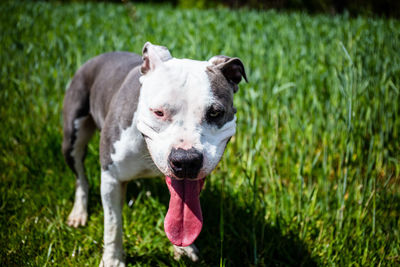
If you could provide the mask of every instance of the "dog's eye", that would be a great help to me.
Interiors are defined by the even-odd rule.
[[[164,115],[163,111],[159,110],[156,110],[152,112],[158,117],[163,117]]]
[[[211,111],[209,112],[209,116],[214,118],[219,116],[221,112],[216,110]]]
[[[207,118],[210,120],[215,120],[223,116],[224,112],[224,110],[219,108],[211,107],[207,112]]]

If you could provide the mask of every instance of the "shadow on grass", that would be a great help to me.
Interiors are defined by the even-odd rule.
[[[221,256],[227,266],[317,266],[317,262],[311,256],[306,244],[294,234],[283,235],[280,227],[272,226],[264,220],[264,214],[254,215],[245,207],[237,202],[228,192],[221,198],[221,190],[208,183],[201,195],[201,200],[204,222],[202,231],[195,243],[200,250],[201,261],[195,264],[184,258],[182,264],[190,266],[215,266],[220,265]],[[168,206],[169,194],[165,184],[161,179],[140,180],[140,188],[133,182],[128,185],[127,199],[134,197],[142,190],[149,190],[153,196],[157,196],[160,202]],[[157,255],[144,255],[132,256],[127,259],[127,263],[160,264],[172,265],[173,259],[170,254],[163,254]],[[223,242],[221,247],[221,225],[220,221],[221,199],[224,206],[223,211]],[[256,250],[254,244],[256,242]]]
[[[159,252],[157,253],[153,253],[146,255],[138,255],[132,256],[128,255],[126,259],[126,262],[127,266],[130,264],[135,265],[142,266],[140,265],[149,266],[169,266],[172,261],[173,263],[174,259],[168,254],[167,254]]]

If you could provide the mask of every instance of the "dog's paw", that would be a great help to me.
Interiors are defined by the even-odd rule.
[[[74,205],[74,207],[68,217],[67,223],[70,227],[74,227],[76,228],[80,226],[85,226],[87,222],[88,216],[88,214],[85,208]]]
[[[125,267],[125,263],[123,261],[116,259],[108,260],[102,259],[100,263],[99,267]]]
[[[185,247],[173,246],[174,248],[174,256],[175,260],[178,260],[182,257],[180,256],[185,256],[187,257],[194,262],[198,261],[199,259],[199,251],[195,245],[193,243],[192,245]]]

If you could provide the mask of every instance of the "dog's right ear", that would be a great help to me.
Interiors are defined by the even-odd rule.
[[[142,50],[142,54],[143,62],[141,68],[141,72],[142,74],[146,74],[147,72],[152,71],[158,67],[163,64],[163,62],[168,60],[172,58],[172,57],[169,51],[166,47],[162,46],[154,45],[149,42],[146,42]]]

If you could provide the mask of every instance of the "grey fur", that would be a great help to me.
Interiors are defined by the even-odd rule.
[[[102,132],[101,137],[100,146],[101,156],[100,160],[102,168],[106,170],[111,161],[110,156],[114,149],[112,144],[119,139],[120,132],[131,124],[133,115],[137,108],[137,100],[139,96],[140,84],[138,79],[140,75],[139,68],[142,63],[142,57],[133,53],[123,52],[112,52],[97,56],[84,64],[76,73],[64,98],[64,108],[63,112],[64,122],[64,129],[63,152],[69,166],[75,171],[71,152],[73,148],[76,137],[76,131],[74,127],[74,121],[80,117],[89,116],[91,117],[96,127]],[[108,120],[114,121],[112,123],[104,123]]]
[[[214,64],[206,68],[206,72],[209,78],[211,84],[211,88],[215,98],[220,102],[225,109],[225,113],[222,117],[215,121],[215,123],[218,127],[222,127],[225,123],[233,119],[236,112],[236,110],[233,105],[233,94],[237,92],[238,88],[238,84],[242,76],[247,81],[246,74],[242,62],[237,58],[232,58],[225,56],[216,56],[209,60]],[[234,80],[230,79],[234,76]],[[204,119],[207,121],[207,118]]]

